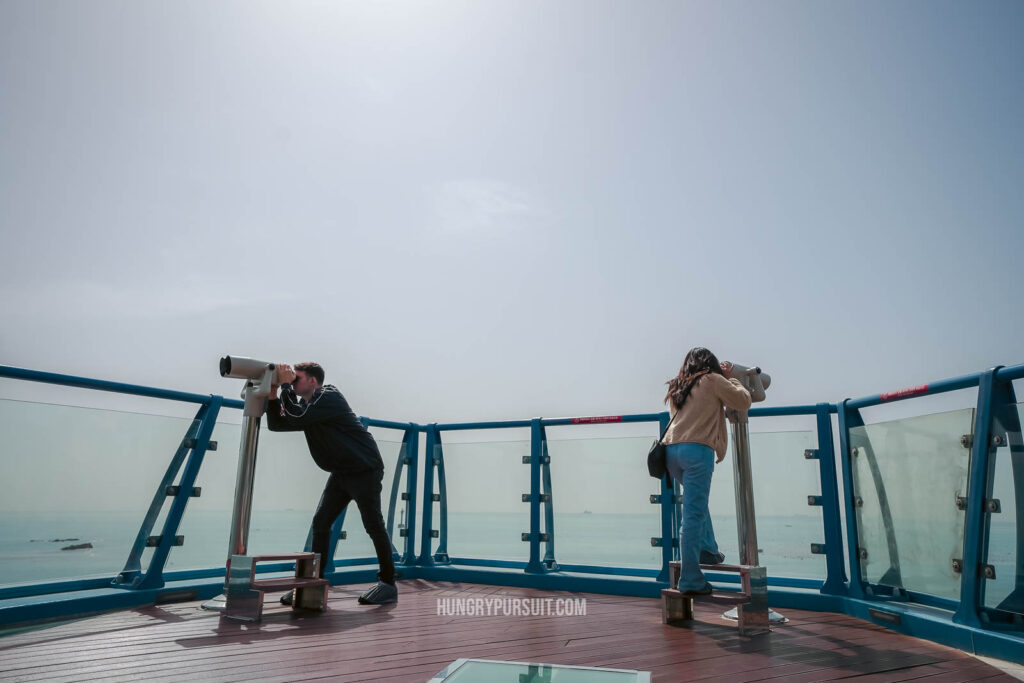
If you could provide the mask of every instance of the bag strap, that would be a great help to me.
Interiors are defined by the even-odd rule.
[[[677,409],[675,414],[671,417],[669,422],[666,426],[661,435],[659,439],[659,443],[662,442],[670,426],[671,426],[675,419],[681,411],[681,408]]]
[[[675,418],[679,413],[681,411],[681,407],[677,409],[675,415],[673,415],[669,422],[666,426],[659,440],[659,444],[664,438],[664,437]],[[709,373],[709,371],[705,369],[693,375],[692,378],[698,378],[704,375]]]

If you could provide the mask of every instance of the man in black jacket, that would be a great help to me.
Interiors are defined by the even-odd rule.
[[[294,369],[284,363],[277,366],[281,395],[277,396],[278,386],[272,387],[266,414],[270,431],[303,431],[311,454],[316,464],[330,474],[313,520],[312,551],[320,554],[320,576],[324,574],[333,522],[352,500],[356,502],[365,529],[373,542],[380,567],[377,583],[358,598],[361,604],[385,604],[397,601],[392,547],[381,512],[381,496],[384,464],[374,439],[335,386],[323,384],[324,372],[320,365],[310,362],[296,365]],[[283,604],[291,604],[291,592],[281,597]]]

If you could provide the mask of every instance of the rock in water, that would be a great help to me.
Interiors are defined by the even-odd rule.
[[[63,547],[61,550],[67,550],[90,549],[94,546],[88,542],[87,543],[75,544]]]

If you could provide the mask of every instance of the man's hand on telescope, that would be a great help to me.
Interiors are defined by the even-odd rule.
[[[276,364],[276,375],[279,384],[290,383],[294,382],[296,375],[291,366],[287,364]]]
[[[269,399],[273,400],[278,397],[279,385],[282,383],[289,383],[293,382],[296,376],[290,365],[284,364],[276,364],[275,371],[275,377],[278,383],[272,384],[270,390]]]

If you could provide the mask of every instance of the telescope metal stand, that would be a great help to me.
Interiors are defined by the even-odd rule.
[[[729,410],[733,445],[733,463],[739,558],[739,565],[754,568],[759,567],[759,551],[757,537],[749,443],[748,415],[746,411],[735,411]],[[768,624],[786,623],[788,618],[768,608]],[[723,613],[722,618],[733,621],[739,621],[740,617],[737,607]],[[750,576],[741,574],[744,593],[751,594]]]
[[[734,572],[740,575],[742,588],[741,592],[714,592],[708,595],[688,596],[674,588],[662,589],[663,611],[663,623],[672,625],[693,620],[693,605],[695,601],[716,604],[736,605],[725,614],[733,613],[741,636],[754,636],[770,632],[770,611],[767,606],[767,579],[765,567],[721,564],[719,565],[701,565],[702,570]],[[674,586],[678,584],[682,563],[673,560],[670,564],[670,585]]]
[[[202,608],[221,612],[224,617],[245,621],[256,622],[261,620],[264,592],[269,590],[292,589],[292,609],[325,610],[330,582],[320,577],[320,558],[318,554],[305,552],[279,555],[247,556],[247,549],[260,421],[274,378],[274,366],[269,364],[261,380],[247,380],[243,394],[244,406],[241,438],[224,590],[222,594],[202,604]],[[295,560],[295,573],[294,577],[258,579],[255,565],[261,561]]]
[[[246,555],[252,503],[252,497],[260,421],[262,410],[262,399],[250,395],[255,389],[250,381],[246,387],[244,394],[246,406],[244,412],[237,473],[229,545],[228,559],[225,578],[225,592],[201,604],[203,609],[224,612],[226,608],[226,597],[228,581],[231,573],[230,569],[231,557],[235,555]],[[250,401],[260,403],[259,413],[250,416]]]

